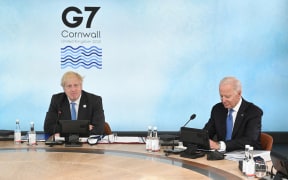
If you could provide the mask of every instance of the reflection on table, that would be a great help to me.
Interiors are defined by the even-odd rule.
[[[38,142],[37,146],[28,146],[25,142],[19,145],[14,145],[13,141],[0,141],[0,167],[2,171],[7,173],[1,173],[0,179],[69,179],[84,179],[96,179],[100,178],[113,179],[192,179],[245,179],[246,177],[242,174],[238,168],[238,162],[226,160],[216,161],[209,161],[204,157],[197,159],[192,159],[182,158],[178,155],[170,155],[167,157],[163,151],[150,153],[145,151],[145,144],[99,144],[91,146],[85,143],[82,147],[68,148],[63,145],[57,145],[52,147],[48,146],[43,142]]]

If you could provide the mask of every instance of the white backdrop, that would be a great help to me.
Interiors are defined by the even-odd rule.
[[[286,116],[288,96],[287,92],[288,88],[287,74],[288,60],[288,1],[284,0],[267,1],[259,0],[214,1],[184,0],[134,0],[120,1],[116,0],[80,1],[73,0],[67,1],[52,0],[46,1],[27,0],[23,1],[0,1],[1,28],[0,59],[0,81],[1,85],[0,98],[0,129],[14,129],[16,118],[20,119],[22,130],[28,130],[30,121],[35,121],[36,130],[43,130],[44,117],[49,105],[52,94],[61,92],[60,79],[65,71],[74,70],[85,76],[83,89],[102,96],[106,119],[110,124],[113,130],[124,131],[141,131],[146,130],[148,125],[156,125],[160,131],[177,131],[189,118],[192,113],[198,114],[196,119],[187,126],[202,128],[210,115],[211,106],[220,101],[218,90],[218,83],[223,76],[232,75],[238,77],[243,83],[243,97],[247,100],[253,102],[262,108],[264,112],[262,130],[267,131],[287,131],[287,121]],[[96,46],[102,50],[97,60],[103,65],[99,67],[61,67],[61,59],[64,55],[60,49],[67,46],[77,47],[82,46],[88,47]],[[73,23],[73,17],[84,17],[82,22],[77,28],[70,28],[62,22],[62,14],[65,9],[72,6],[82,10],[80,14],[73,11],[68,14],[67,18],[69,22]],[[85,7],[100,7],[93,19],[90,28],[85,27],[90,11],[85,11]],[[71,33],[98,33],[102,35],[98,37],[72,37]],[[63,37],[63,31],[70,33],[70,37]]]

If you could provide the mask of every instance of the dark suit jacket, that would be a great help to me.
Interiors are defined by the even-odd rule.
[[[90,124],[94,126],[90,133],[99,135],[104,133],[104,124],[105,120],[103,107],[102,102],[102,98],[99,96],[83,91],[82,92],[78,112],[77,120],[90,120]],[[59,133],[60,129],[58,120],[71,120],[70,105],[67,97],[65,93],[61,93],[52,95],[51,101],[48,112],[46,114],[44,125],[44,132],[51,135],[55,133]]]
[[[208,130],[209,132],[210,139],[215,139],[215,136],[217,141],[224,141],[226,144],[226,151],[240,150],[244,150],[246,143],[254,147],[254,149],[261,149],[260,137],[261,131],[261,121],[263,113],[261,109],[255,105],[247,101],[242,98],[242,104],[241,104],[235,120],[234,126],[232,134],[232,139],[225,142],[226,130],[226,121],[228,110],[224,107],[222,103],[216,104],[212,109],[210,118],[204,128]]]

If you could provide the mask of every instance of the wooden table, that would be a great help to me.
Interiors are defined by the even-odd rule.
[[[63,145],[58,145],[51,147],[39,142],[37,146],[28,146],[25,142],[19,145],[15,145],[10,141],[0,141],[0,179],[27,179],[31,180],[36,179],[109,179],[139,179],[143,180],[150,179],[216,179],[246,179],[246,177],[242,174],[238,168],[238,162],[225,160],[215,161],[208,161],[206,157],[195,159],[182,158],[178,155],[170,155],[167,157],[163,151],[157,152],[145,152],[145,144],[99,144],[91,146],[84,143],[82,147],[66,147]]]

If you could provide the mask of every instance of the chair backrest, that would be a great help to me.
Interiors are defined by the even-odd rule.
[[[112,133],[112,131],[109,124],[106,122],[105,121],[104,128],[104,134],[107,135],[113,134]]]
[[[272,149],[273,141],[273,137],[270,135],[266,133],[263,133],[262,131],[261,136],[261,145],[264,150],[268,150],[271,151]]]

